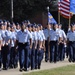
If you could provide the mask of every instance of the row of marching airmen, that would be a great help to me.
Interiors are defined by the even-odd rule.
[[[26,20],[20,24],[19,23],[15,24],[15,23],[10,24],[10,22],[4,21],[0,21],[0,69],[1,71],[3,67],[3,70],[6,70],[12,68],[17,68],[18,66],[18,61],[19,59],[19,64],[20,68],[19,70],[21,73],[24,69],[24,71],[28,71],[30,66],[31,68],[31,70],[38,69],[40,69],[42,59],[43,59],[44,50],[43,49],[45,37],[42,30],[41,29],[41,24],[38,24],[37,26],[33,24],[31,24],[27,21]]]
[[[62,30],[62,24],[49,24],[47,25],[47,29],[44,30],[45,40],[45,50],[46,48],[45,53],[45,60],[47,63],[48,59],[50,63],[54,62],[55,63],[58,61],[63,61],[65,58],[65,54],[66,56],[67,57],[69,62],[75,62],[75,25],[73,22],[73,25],[72,23],[68,29],[67,33],[64,32],[64,30]]]
[[[74,51],[75,47],[75,24],[72,24],[70,28],[70,31],[69,29],[66,36],[66,34],[62,28],[61,30],[62,26],[61,24],[51,24],[51,23],[46,25],[46,28],[43,29],[43,26],[40,24],[34,25],[36,24],[31,24],[30,22],[25,20],[21,24],[17,23],[16,24],[14,23],[11,24],[9,21],[2,21],[1,19],[0,24],[0,70],[5,70],[13,68],[17,68],[18,66],[18,61],[19,63],[19,67],[20,67],[19,71],[21,72],[24,71],[28,71],[30,67],[32,69],[30,70],[39,69],[41,68],[41,63],[43,59],[44,55],[45,52],[45,59],[46,63],[48,61],[51,63],[55,63],[59,61],[64,61],[65,57],[65,53],[68,58],[69,62],[74,62],[75,60],[75,49]]]

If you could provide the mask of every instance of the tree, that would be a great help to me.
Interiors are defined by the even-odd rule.
[[[57,4],[52,2],[56,0],[13,0],[14,2],[13,1],[14,8],[13,12],[14,10],[14,21],[22,21],[22,20],[31,18],[32,16],[38,12],[40,12],[47,11],[46,7],[49,6],[50,6],[52,11],[52,7],[54,11],[54,8],[57,8],[52,6],[54,5]],[[11,0],[0,0],[0,18],[5,19],[6,19],[10,20],[11,14]]]

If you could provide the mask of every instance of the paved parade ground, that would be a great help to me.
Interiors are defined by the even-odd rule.
[[[61,62],[62,61],[60,61],[56,63],[51,63],[47,62],[47,64],[43,59],[41,69],[40,70],[44,70],[51,69],[64,66],[75,64],[75,63],[73,63],[71,62],[70,64],[66,58],[65,60]],[[28,73],[32,72],[36,71],[34,72],[39,71],[39,70],[34,70],[32,71],[30,70],[26,72],[25,71],[21,72],[19,72],[19,67],[15,69],[9,69],[6,71],[2,71],[4,70],[0,71],[0,75],[23,75],[24,73]]]

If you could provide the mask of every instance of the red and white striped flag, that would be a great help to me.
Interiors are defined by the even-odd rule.
[[[62,16],[69,19],[70,16],[70,19],[72,15],[70,13],[70,1],[68,0],[58,0],[58,10]]]

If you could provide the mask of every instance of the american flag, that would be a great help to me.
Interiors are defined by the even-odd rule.
[[[63,17],[68,18],[70,17],[71,19],[70,8],[70,1],[68,0],[58,0],[58,10]]]

